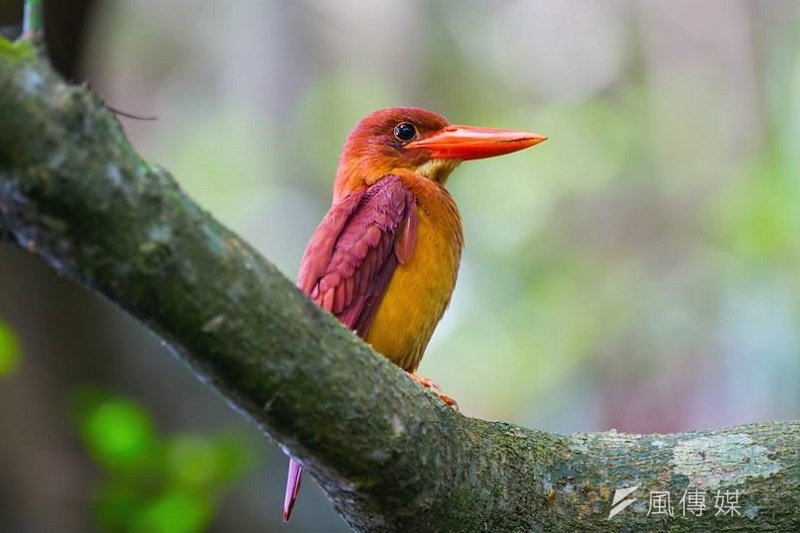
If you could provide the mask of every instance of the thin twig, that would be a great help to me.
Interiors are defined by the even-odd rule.
[[[30,40],[38,40],[42,38],[44,34],[44,0],[25,0],[24,4],[23,25],[22,38]]]

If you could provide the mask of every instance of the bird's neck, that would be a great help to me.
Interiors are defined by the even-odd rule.
[[[399,172],[399,176],[404,185],[414,194],[418,209],[433,222],[434,226],[438,228],[451,239],[453,246],[457,248],[460,256],[460,250],[463,245],[463,234],[460,215],[456,203],[448,191],[440,184],[430,179],[422,177],[412,172]]]
[[[336,176],[334,184],[334,203],[348,195],[351,191],[372,185],[384,177],[390,175],[405,176],[404,181],[409,188],[419,190],[421,194],[427,194],[435,198],[438,194],[443,193],[449,197],[443,186],[450,175],[460,162],[456,160],[446,159],[434,159],[426,161],[413,169],[396,167],[390,160],[372,160],[362,157],[342,157]]]
[[[334,195],[333,200],[334,204],[346,196],[352,191],[371,186],[382,178],[393,173],[394,166],[386,161],[351,155],[346,149],[340,160],[334,183]]]

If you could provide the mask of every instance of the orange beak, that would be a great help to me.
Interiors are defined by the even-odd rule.
[[[429,151],[431,159],[444,159],[467,160],[486,158],[510,153],[527,148],[545,141],[547,137],[539,134],[521,131],[499,129],[457,125],[450,125],[422,139],[408,143],[404,149],[421,149]]]

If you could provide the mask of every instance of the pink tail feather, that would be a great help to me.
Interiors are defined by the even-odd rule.
[[[296,499],[299,491],[302,473],[302,468],[300,464],[292,458],[290,458],[283,512],[283,521],[288,522]]]

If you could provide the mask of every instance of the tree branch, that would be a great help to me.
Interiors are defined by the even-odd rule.
[[[103,295],[161,336],[210,385],[308,468],[348,523],[361,530],[649,530],[670,527],[680,530],[793,529],[800,527],[800,422],[762,423],[721,430],[669,435],[628,435],[616,433],[558,435],[464,417],[439,403],[304,296],[278,270],[189,199],[166,171],[141,159],[129,145],[114,115],[88,90],[63,83],[27,42],[12,44],[0,38],[0,234],[43,259],[56,270]],[[707,491],[707,510],[702,517],[682,516],[678,500],[687,488]],[[670,491],[675,517],[648,516],[648,491]],[[608,521],[614,489],[638,486],[635,503]],[[714,516],[716,491],[738,491],[737,515]]]

